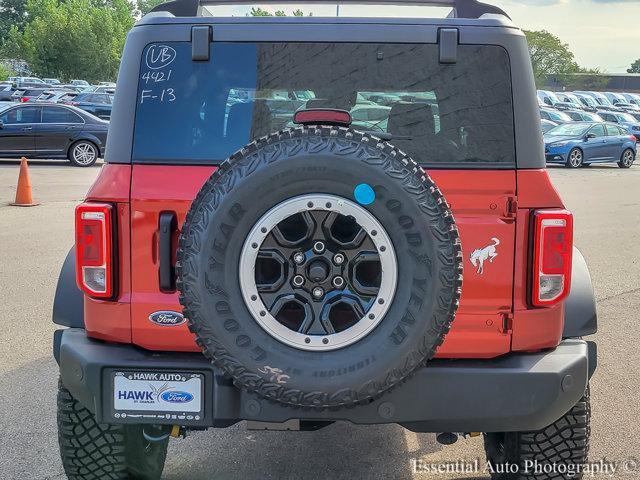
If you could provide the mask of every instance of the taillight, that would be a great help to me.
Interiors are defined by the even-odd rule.
[[[568,295],[570,289],[572,262],[573,238],[573,217],[571,213],[565,210],[539,210],[534,212],[533,218],[534,238],[532,291],[532,305],[537,306],[548,306],[558,303]]]
[[[76,229],[76,278],[79,288],[91,297],[110,298],[113,294],[113,273],[112,242],[113,208],[110,204],[96,203],[85,203],[76,207],[75,225]]]

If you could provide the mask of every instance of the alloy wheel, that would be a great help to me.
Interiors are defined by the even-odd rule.
[[[569,157],[569,162],[571,166],[575,168],[579,167],[582,163],[583,159],[583,156],[581,151],[577,149],[575,149],[570,152]]]
[[[380,323],[392,302],[395,293],[397,278],[397,264],[395,252],[389,236],[378,220],[362,207],[344,198],[323,194],[314,194],[292,198],[272,208],[253,227],[244,245],[240,262],[240,285],[243,297],[249,310],[256,322],[272,336],[283,343],[300,349],[313,351],[339,349],[360,340]]]
[[[82,142],[78,144],[74,147],[73,156],[74,160],[79,164],[84,165],[88,165],[94,162],[96,158],[95,148],[90,144]]]

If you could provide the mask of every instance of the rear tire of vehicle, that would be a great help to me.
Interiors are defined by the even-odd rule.
[[[573,469],[577,472],[577,467],[583,465],[587,460],[589,447],[591,410],[589,386],[584,395],[572,409],[554,423],[543,429],[531,432],[486,433],[483,438],[487,460],[491,463],[494,473],[490,474],[493,480],[563,480],[568,478],[579,480],[583,478],[582,472],[570,477],[559,469],[554,472],[525,471],[525,462],[535,462],[542,467],[549,465],[566,465],[568,470]],[[518,472],[504,471],[507,464],[518,466]]]
[[[73,144],[70,148],[68,154],[68,159],[74,166],[83,167],[88,167],[94,165],[99,156],[98,148],[90,141],[81,140]]]
[[[60,381],[58,385],[57,409],[58,439],[63,467],[69,480],[156,480],[160,479],[167,455],[168,439],[157,442],[149,442],[143,437],[142,425],[110,425],[97,423],[92,413],[78,402]]]
[[[633,164],[635,160],[635,154],[633,150],[631,149],[626,149],[622,154],[619,162],[618,163],[619,167],[625,169],[630,168]]]
[[[569,168],[580,168],[583,164],[583,153],[581,149],[577,148],[573,148],[569,153],[567,161],[565,165]]]

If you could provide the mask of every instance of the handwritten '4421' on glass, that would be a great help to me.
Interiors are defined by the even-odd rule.
[[[145,82],[145,84],[162,82],[169,81],[171,77],[172,72],[171,68],[165,72],[157,70],[153,71],[148,71],[143,74],[142,78]]]
[[[140,103],[143,104],[146,102],[151,102],[155,101],[160,102],[174,102],[176,98],[175,90],[172,88],[167,88],[157,91],[153,90],[149,90],[143,89],[140,94]]]

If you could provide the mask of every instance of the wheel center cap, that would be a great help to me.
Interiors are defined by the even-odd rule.
[[[310,263],[308,270],[308,275],[310,280],[314,282],[321,282],[327,279],[329,273],[329,269],[325,262],[319,260],[315,260]]]

